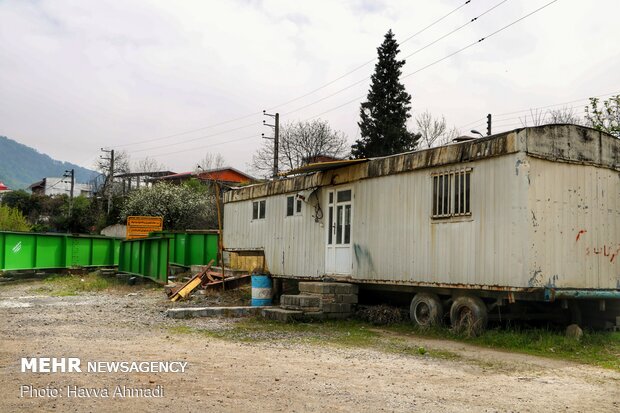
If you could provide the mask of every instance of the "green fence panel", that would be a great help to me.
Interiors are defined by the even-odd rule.
[[[47,236],[35,235],[31,237],[34,241],[34,251],[33,268],[60,268],[65,267],[64,255],[66,246],[67,238],[66,236]]]
[[[124,241],[120,243],[120,248],[119,271],[148,278],[160,283],[167,283],[168,278],[169,260],[169,246],[170,240],[166,237],[151,237]]]
[[[118,265],[120,239],[99,236],[39,233],[13,232],[0,232],[0,270],[26,270],[105,266],[113,266]]]
[[[181,266],[204,265],[208,264],[211,259],[217,261],[218,242],[219,236],[218,231],[190,231],[186,232],[168,231],[160,231],[151,233],[150,237],[165,237],[170,239],[170,263]]]

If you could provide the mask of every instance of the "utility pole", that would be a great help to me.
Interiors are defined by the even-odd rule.
[[[66,170],[64,175],[62,176],[65,178],[70,178],[70,200],[73,201],[74,193],[75,177],[75,173],[74,169],[70,169],[72,170]]]
[[[108,202],[107,208],[107,212],[109,215],[112,207],[112,190],[114,174],[114,170],[115,150],[106,150],[102,148],[101,149],[102,152],[109,153],[110,155],[109,157],[105,157],[101,156],[102,159],[109,161],[108,176],[106,180],[105,191],[107,192]]]
[[[269,124],[263,119],[263,125],[274,128],[274,137],[272,138],[266,137],[263,132],[262,137],[265,139],[274,139],[274,149],[273,154],[274,152],[273,171],[273,179],[277,178],[279,169],[278,163],[279,155],[279,113],[272,114],[268,114],[264,109],[262,115],[271,117],[275,120],[274,124]]]
[[[65,173],[63,174],[63,178],[70,178],[70,189],[69,212],[69,216],[73,215],[72,214],[73,201],[74,193],[74,185],[75,179],[74,177],[75,173],[74,169],[70,169],[72,170],[65,170]],[[66,180],[62,182],[66,183]]]
[[[489,113],[487,116],[487,136],[490,136],[492,133],[492,115]]]

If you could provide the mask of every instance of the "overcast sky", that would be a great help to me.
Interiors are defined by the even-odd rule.
[[[91,168],[101,146],[127,150],[134,162],[149,155],[175,172],[192,170],[205,153],[221,153],[228,164],[246,171],[253,154],[262,142],[260,135],[271,131],[262,126],[262,109],[280,112],[282,123],[320,116],[345,133],[352,143],[358,136],[359,98],[366,96],[374,62],[332,83],[327,84],[376,57],[376,50],[391,27],[401,45],[400,58],[407,57],[402,80],[412,97],[412,116],[427,109],[468,134],[471,127],[484,131],[484,118],[488,112],[495,115],[497,131],[517,127],[528,109],[568,102],[580,115],[589,96],[620,93],[620,47],[618,43],[619,0],[561,0],[480,43],[423,70],[418,70],[492,33],[544,5],[551,0],[474,0],[422,33],[409,37],[463,4],[466,0],[338,1],[231,0],[227,1],[120,1],[0,0],[0,133],[57,158]],[[497,8],[424,50],[420,49],[500,3]]]

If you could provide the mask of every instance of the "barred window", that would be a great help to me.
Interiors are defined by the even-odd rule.
[[[455,171],[451,171],[432,175],[433,189],[432,214],[432,218],[446,218],[456,216],[464,216],[471,215],[470,200],[470,194],[471,168]]]

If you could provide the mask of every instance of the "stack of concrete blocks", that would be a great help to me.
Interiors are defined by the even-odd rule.
[[[312,320],[335,319],[344,319],[350,317],[353,313],[358,300],[358,286],[346,283],[326,282],[299,282],[299,295],[282,295],[280,298],[280,308],[263,310],[263,316],[267,318],[282,321],[295,321]]]

